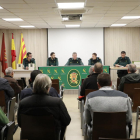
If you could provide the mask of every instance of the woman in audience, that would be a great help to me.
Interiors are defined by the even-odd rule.
[[[70,123],[71,119],[65,106],[65,105],[61,99],[59,98],[49,96],[48,92],[51,87],[52,82],[50,78],[47,75],[43,74],[38,74],[35,79],[35,80],[33,84],[33,92],[32,96],[27,97],[22,100],[19,105],[18,113],[17,118],[18,116],[18,123],[20,128],[21,126],[21,114],[36,116],[39,115],[53,115],[53,116],[55,119],[56,126],[57,132],[56,131],[57,135],[60,130],[62,134],[64,129]]]

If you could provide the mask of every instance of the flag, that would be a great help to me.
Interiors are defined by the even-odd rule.
[[[7,62],[6,51],[5,46],[4,33],[3,34],[2,40],[1,53],[1,58],[0,59],[2,67],[2,71],[4,74],[5,76],[5,71],[8,66]]]
[[[11,49],[12,63],[12,68],[15,69],[16,69],[16,61],[15,63],[16,59],[16,53],[14,40],[13,36],[13,32],[12,35],[12,40],[11,45]]]
[[[21,41],[20,52],[19,57],[18,64],[22,64],[24,58],[26,58],[26,50],[24,40],[22,32],[21,35]]]

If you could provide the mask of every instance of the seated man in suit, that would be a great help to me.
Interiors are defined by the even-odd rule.
[[[92,131],[90,127],[93,122],[92,121],[93,116],[92,115],[95,111],[98,112],[126,112],[126,123],[127,137],[129,137],[130,133],[130,131],[127,131],[131,129],[132,115],[131,107],[131,103],[130,99],[127,94],[124,93],[120,91],[114,90],[111,88],[112,84],[110,75],[105,73],[101,73],[103,74],[99,74],[97,78],[98,83],[98,87],[100,89],[97,91],[92,92],[87,95],[85,104],[84,119],[86,123],[88,126],[88,134],[91,134],[91,130]]]
[[[77,53],[75,52],[73,52],[72,57],[73,58],[69,58],[66,64],[65,65],[65,66],[76,65],[84,65],[82,61],[82,59],[77,57]]]
[[[140,83],[140,74],[136,74],[135,71],[136,73],[136,65],[134,64],[129,64],[128,67],[128,71],[127,69],[128,73],[128,74],[122,77],[120,83],[118,90],[123,91],[124,88],[124,84],[127,83]]]
[[[26,97],[31,96],[33,93],[33,83],[37,75],[42,73],[42,72],[38,70],[35,70],[31,72],[30,77],[30,83],[28,87],[28,88],[22,90],[20,96],[20,100],[21,100]],[[59,95],[56,90],[52,87],[51,87],[49,91],[49,95],[55,97],[59,97]]]
[[[92,74],[87,78],[84,80],[82,85],[81,86],[81,90],[80,95],[83,96],[84,96],[85,92],[85,89],[93,89],[98,90],[97,80],[97,76],[101,73],[103,72],[103,65],[102,64],[98,62],[99,63],[97,63],[93,66],[91,66],[90,71],[90,73],[92,69]]]
[[[38,74],[35,79],[34,83],[33,84],[33,89],[34,93],[30,96],[22,100],[19,105],[18,115],[18,123],[20,128],[21,126],[21,114],[36,116],[39,115],[53,115],[54,119],[55,119],[56,129],[56,136],[57,134],[59,135],[60,130],[61,130],[66,127],[66,126],[70,124],[71,119],[66,108],[64,103],[63,102],[60,98],[56,98],[49,96],[48,92],[51,87],[52,82],[50,78],[45,74]],[[61,133],[62,135],[62,130]]]
[[[16,95],[21,92],[21,88],[18,84],[17,80],[16,80],[13,78],[14,74],[13,69],[10,67],[9,67],[5,70],[6,76],[5,74],[4,79],[7,79],[9,83],[10,84],[14,84],[15,86],[14,92],[15,91],[16,92],[15,95]]]

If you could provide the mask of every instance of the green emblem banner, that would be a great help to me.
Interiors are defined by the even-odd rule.
[[[59,85],[63,85],[64,87],[64,89],[78,89],[78,87],[81,83],[82,79],[85,79],[89,74],[89,68],[92,66],[53,66],[51,67],[39,67],[38,69],[43,72],[42,73],[46,74],[52,79],[59,79]],[[106,73],[110,73],[110,66],[103,66],[103,72]]]

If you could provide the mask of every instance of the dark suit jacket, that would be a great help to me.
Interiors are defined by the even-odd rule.
[[[93,89],[98,90],[97,79],[97,75],[98,77],[99,73],[94,73],[91,75],[83,81],[83,84],[81,86],[81,90],[80,95],[83,96],[85,95],[85,89]]]
[[[14,91],[11,87],[6,79],[2,78],[0,78],[0,90],[4,90],[5,92],[5,96],[6,104],[7,104],[9,100],[13,97],[14,97]]]
[[[14,88],[13,89],[15,93],[15,95],[16,95],[21,92],[21,88],[18,84],[18,83],[15,79],[8,75],[5,75],[4,79],[5,79],[9,82],[10,86],[12,83]]]
[[[71,119],[66,108],[64,103],[63,103],[62,99],[56,97],[52,97],[45,93],[35,94],[33,93],[31,96],[27,97],[22,100],[21,101],[19,105],[17,118],[19,127],[21,127],[21,117],[20,115],[22,114],[35,116],[39,115],[48,115],[52,114],[55,119],[55,123],[56,123],[57,130],[60,130],[62,126],[66,126],[70,124]]]

